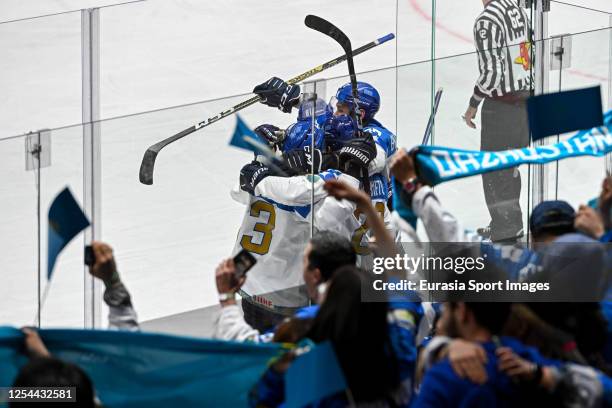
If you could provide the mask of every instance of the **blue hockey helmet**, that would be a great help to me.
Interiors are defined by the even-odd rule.
[[[311,125],[310,121],[299,121],[287,127],[285,138],[282,149],[282,153],[297,149],[304,149],[306,146],[311,147]],[[318,125],[315,130],[315,148],[321,150],[324,148],[324,134],[322,129]]]
[[[380,107],[380,96],[376,88],[369,84],[364,82],[357,82],[358,106],[364,113],[364,123],[372,119],[378,111]],[[347,83],[338,89],[336,96],[337,102],[347,104],[351,110],[354,109],[354,103],[351,83]]]
[[[342,114],[343,115],[335,115],[328,118],[325,122],[322,127],[324,134],[325,146],[333,151],[339,151],[346,143],[354,138],[357,130],[357,125],[350,116]]]
[[[316,102],[314,104],[315,109],[314,110],[319,125],[322,124],[327,116],[331,116],[333,112],[332,108],[321,98],[317,98]],[[312,114],[313,110],[313,102],[310,100],[301,103],[300,108],[299,106],[297,121],[311,121]]]

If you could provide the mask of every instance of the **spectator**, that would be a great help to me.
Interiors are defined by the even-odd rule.
[[[579,350],[586,359],[604,372],[608,372],[601,356],[604,345],[605,325],[599,304],[593,301],[604,295],[607,273],[604,269],[605,255],[602,248],[593,240],[581,234],[574,233],[574,211],[567,203],[560,201],[541,202],[534,210],[530,222],[537,251],[514,247],[504,247],[488,243],[481,243],[481,251],[491,260],[495,259],[506,271],[510,279],[521,282],[542,280],[554,283],[555,290],[548,294],[566,300],[575,299],[583,302],[537,302],[530,305],[540,318],[576,339]],[[403,192],[402,198],[407,206],[421,219],[432,242],[463,242],[467,241],[482,242],[478,236],[464,231],[455,217],[443,208],[431,188],[417,183],[416,188],[410,193]],[[394,176],[402,182],[417,177],[413,160],[404,150],[400,150],[392,159],[390,168]]]
[[[99,406],[96,400],[93,385],[90,379],[84,371],[74,364],[63,361],[53,357],[47,349],[39,335],[34,329],[24,328],[22,330],[25,336],[24,342],[26,351],[30,357],[30,361],[21,368],[12,386],[17,387],[76,387],[76,402],[73,406],[84,407],[92,407]],[[11,402],[8,407],[23,407],[40,406],[40,403]],[[66,403],[56,402],[58,403],[46,402],[43,406],[66,406]]]
[[[307,336],[316,342],[331,341],[348,384],[350,397],[342,393],[325,398],[319,405],[332,406],[345,406],[351,399],[356,403],[375,403],[382,407],[391,406],[407,406],[410,396],[412,373],[402,373],[401,366],[391,336],[387,319],[387,304],[383,302],[361,302],[362,285],[369,285],[368,276],[354,267],[344,266],[334,274],[320,309]],[[290,352],[269,368],[252,391],[250,397],[251,406],[280,406],[284,401],[284,374],[295,357],[294,352]]]
[[[309,297],[316,304],[320,302],[327,282],[338,268],[345,265],[355,265],[356,256],[353,248],[348,240],[335,233],[328,231],[323,231],[316,234],[305,248],[303,260],[303,277]],[[226,259],[217,267],[216,274],[217,289],[220,295],[221,310],[215,322],[214,337],[225,340],[250,341],[269,341],[272,336],[261,337],[261,333],[246,323],[235,300],[235,294],[245,282],[246,277],[240,280],[236,279],[234,274],[235,268],[232,259]],[[312,318],[318,309],[315,305],[298,310],[295,317],[302,318]]]
[[[132,304],[130,295],[126,287],[121,280],[113,254],[113,249],[107,244],[102,242],[92,241],[92,247],[95,259],[93,265],[88,269],[91,275],[101,280],[105,284],[104,300],[109,308],[109,328],[113,329],[133,331],[139,330],[139,326],[136,312]]]
[[[14,387],[77,387],[76,396],[79,407],[97,406],[92,383],[88,376],[76,365],[53,357],[44,344],[37,331],[29,328],[23,328],[25,347],[31,360],[21,368],[14,383]],[[105,287],[104,300],[109,308],[109,329],[134,331],[139,329],[136,313],[132,305],[130,294],[120,278],[112,248],[107,243],[92,241],[92,248],[95,262],[89,267],[90,274],[104,283]],[[10,404],[20,407],[28,407],[29,403],[19,403],[18,405]],[[60,403],[46,403],[50,406],[64,406]]]
[[[462,378],[454,371],[448,359],[443,359],[426,371],[417,397],[413,406],[418,407],[486,406],[518,406],[533,402],[534,394],[521,386],[514,384],[508,376],[497,369],[498,360],[495,349],[501,346],[509,347],[515,353],[536,364],[553,364],[540,356],[536,351],[525,346],[513,339],[505,337],[498,337],[510,313],[511,304],[495,302],[490,303],[478,302],[446,302],[444,306],[439,324],[448,336],[474,342],[480,343],[486,353],[486,382],[481,385],[475,384],[468,379]]]

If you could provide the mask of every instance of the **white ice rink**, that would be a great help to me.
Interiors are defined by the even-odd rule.
[[[393,31],[398,38],[354,59],[359,79],[375,84],[383,96],[380,120],[398,135],[399,146],[411,146],[419,142],[429,113],[432,71],[431,56],[431,0],[248,1],[152,0],[101,9],[101,78],[102,154],[102,239],[113,245],[121,273],[143,321],[216,304],[213,272],[217,262],[230,254],[244,209],[229,198],[229,189],[237,182],[239,168],[250,159],[250,154],[227,146],[235,120],[227,118],[167,148],[159,155],[153,187],[138,183],[138,171],[143,152],[150,145],[245,99],[253,86],[273,75],[289,78],[341,54],[338,44],[302,25],[306,14],[317,14],[332,21],[347,33],[355,48]],[[52,166],[41,171],[43,267],[46,271],[46,212],[51,199],[67,184],[81,203],[83,199],[82,127],[72,126],[81,122],[81,26],[79,11],[34,19],[0,23],[0,214],[5,216],[0,225],[1,282],[0,287],[0,324],[32,324],[37,304],[36,190],[34,173],[26,172],[23,133],[42,128],[63,128],[52,132]],[[435,135],[435,144],[479,149],[479,133],[464,126],[461,120],[478,72],[471,39],[473,21],[482,8],[481,0],[437,0],[435,56],[442,59],[435,64],[436,87],[445,87]],[[609,26],[610,16],[553,2],[548,26],[550,35],[587,32],[573,37],[572,67],[562,72],[562,90],[601,84],[605,107],[609,105],[610,30],[596,31]],[[82,237],[73,241],[59,259],[42,320],[44,326],[83,326]],[[603,159],[577,159],[560,163],[558,195],[576,205],[596,196],[603,171]],[[470,228],[489,222],[479,177],[441,185],[439,190],[442,200]],[[0,22],[116,3],[109,0],[3,0],[0,4]],[[244,110],[242,115],[251,126],[266,122],[287,126],[295,117],[259,105]],[[327,98],[347,80],[345,63],[314,78],[334,78],[327,83]],[[612,11],[610,0],[567,0],[575,4]],[[550,90],[559,90],[559,71],[550,74]],[[551,167],[550,196],[555,196],[556,168]],[[523,185],[523,209],[527,208],[527,182]],[[527,168],[521,170],[526,182]]]

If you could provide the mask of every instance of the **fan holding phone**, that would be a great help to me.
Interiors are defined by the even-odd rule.
[[[242,250],[233,258],[225,260],[220,264],[216,271],[216,283],[219,295],[219,300],[222,305],[235,304],[235,294],[245,282],[246,278],[246,274],[257,262],[255,258],[246,250]],[[231,271],[233,273],[227,273]]]

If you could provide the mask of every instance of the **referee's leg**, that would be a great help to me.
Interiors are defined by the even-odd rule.
[[[483,174],[483,185],[486,203],[491,217],[491,239],[494,241],[513,240],[523,235],[523,219],[520,204],[521,180],[519,170],[514,168]],[[486,98],[483,104],[482,116],[481,150],[490,151],[498,151],[525,147],[528,143],[529,136],[526,110],[524,101],[507,102]]]

